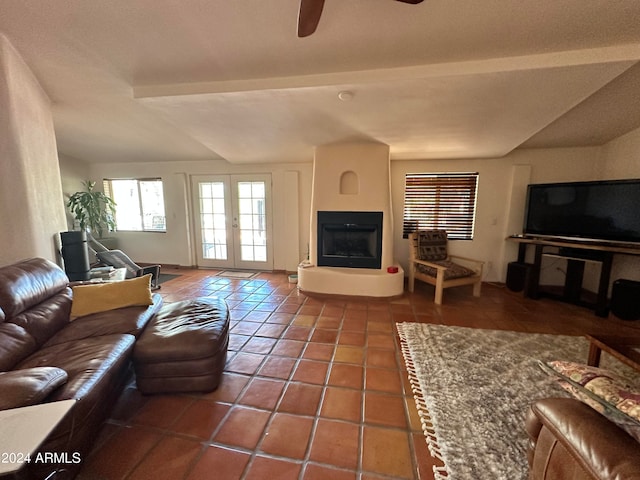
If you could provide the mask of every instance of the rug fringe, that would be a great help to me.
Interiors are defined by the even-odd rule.
[[[422,428],[430,454],[434,457],[442,461],[443,466],[433,466],[434,480],[447,480],[449,475],[436,434],[434,424],[430,414],[421,388],[415,370],[415,365],[411,357],[405,332],[404,332],[402,323],[396,323],[396,327],[399,335],[401,350],[407,369],[409,380],[420,419]]]

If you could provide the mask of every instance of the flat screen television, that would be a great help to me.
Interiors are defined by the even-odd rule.
[[[533,184],[528,186],[524,225],[524,234],[529,236],[552,237],[611,242],[640,244],[640,179],[622,180]]]

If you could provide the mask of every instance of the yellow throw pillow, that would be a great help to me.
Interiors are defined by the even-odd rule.
[[[79,285],[73,287],[73,299],[71,313],[71,320],[95,313],[131,306],[147,306],[152,304],[152,296],[150,286],[152,275],[148,274],[143,276],[128,280],[117,282],[103,283],[91,285]]]

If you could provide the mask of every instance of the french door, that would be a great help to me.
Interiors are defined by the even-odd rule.
[[[270,207],[271,177],[268,173],[261,175],[212,175],[192,177],[192,191],[195,216],[196,257],[199,266],[204,267],[261,270],[273,270],[272,248],[270,244],[271,234],[271,211]]]

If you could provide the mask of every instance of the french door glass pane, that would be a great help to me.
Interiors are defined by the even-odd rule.
[[[207,259],[224,260],[228,259],[227,243],[226,218],[224,196],[224,182],[199,182],[200,198],[200,216],[202,236],[202,248],[203,258]]]
[[[266,239],[265,184],[261,181],[254,182],[238,182],[238,223],[240,231],[240,253],[242,261],[267,261],[267,256]]]

